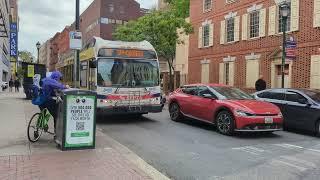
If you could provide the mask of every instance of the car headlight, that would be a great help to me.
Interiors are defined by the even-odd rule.
[[[244,117],[249,117],[254,116],[254,114],[240,110],[236,110],[235,113],[237,116]]]

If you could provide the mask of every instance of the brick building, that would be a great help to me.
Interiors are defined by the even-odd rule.
[[[282,33],[281,24],[282,23],[279,11],[279,6],[284,0],[193,0],[190,5],[191,11],[190,19],[195,29],[195,33],[190,36],[189,61],[189,83],[203,82],[222,83],[236,86],[244,89],[253,90],[255,81],[259,78],[259,74],[263,75],[269,87],[280,87],[281,83]],[[293,38],[297,42],[296,55],[296,59],[292,60],[287,59],[285,67],[285,86],[296,88],[320,88],[320,0],[287,0],[291,6],[287,26],[288,36]]]
[[[131,20],[135,20],[140,17],[143,16],[147,9],[140,8],[140,4],[133,0],[94,0],[84,12],[80,16],[80,30],[83,35],[83,45],[87,44],[90,39],[95,36],[100,37],[104,39],[113,40],[112,34],[117,26],[125,24]],[[73,68],[70,64],[71,59],[73,62],[73,54],[69,47],[69,32],[75,30],[75,26],[74,22],[71,26],[67,26],[62,32],[56,34],[52,39],[50,57],[48,69],[51,71],[56,69],[58,67],[62,67],[67,63],[70,67],[70,74]],[[63,62],[68,60],[68,63]]]
[[[80,19],[80,30],[83,34],[83,42],[85,43],[89,40],[94,36],[100,37],[104,39],[111,40],[113,39],[112,35],[117,25],[122,25],[126,23],[131,20],[135,20],[144,15],[145,9],[141,9],[139,3],[134,0],[94,0],[90,6],[81,14]]]

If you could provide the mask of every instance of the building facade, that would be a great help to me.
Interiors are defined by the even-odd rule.
[[[109,40],[113,40],[113,34],[117,26],[125,24],[131,20],[135,20],[144,15],[146,9],[140,8],[140,4],[133,0],[94,0],[84,12],[80,16],[80,30],[82,33],[83,45],[86,45],[94,36]],[[71,60],[73,61],[73,54],[69,47],[69,32],[75,30],[75,24],[73,23],[72,25],[65,28],[62,32],[55,35],[52,39],[50,61],[48,67],[50,71],[57,69],[56,65],[60,68],[67,64],[71,73],[73,68],[70,64]]]
[[[189,50],[189,35],[187,35],[183,33],[181,35],[182,30],[178,29],[177,31],[179,35],[179,39],[182,43],[176,45],[176,56],[174,64],[175,70],[178,74],[176,75],[175,80],[178,81],[177,86],[179,86],[187,84],[188,78],[188,68]],[[186,18],[186,22],[190,22],[190,18]]]
[[[0,0],[0,82],[8,82],[11,75],[10,68],[11,68],[10,61],[10,46],[9,42],[10,34],[10,4],[9,0]],[[1,92],[3,90],[1,89],[0,89]]]
[[[286,0],[227,0],[223,1],[213,0],[192,0],[190,6],[190,20],[195,29],[195,33],[190,36],[189,59],[189,83],[195,83],[200,82],[221,83],[242,88],[250,91],[254,89],[255,82],[262,74],[267,82],[268,88],[275,88],[281,86],[282,31],[282,20],[278,6]],[[287,0],[290,6],[290,14],[285,27],[289,38],[297,43],[295,53],[296,57],[292,59],[287,58],[285,62],[285,86],[295,88],[320,88],[320,0],[309,0],[308,2],[300,0]]]

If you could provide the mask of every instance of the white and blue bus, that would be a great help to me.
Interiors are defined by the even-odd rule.
[[[162,111],[165,100],[162,96],[160,88],[160,74],[158,57],[154,48],[148,41],[134,42],[110,41],[95,37],[80,53],[81,68],[80,73],[81,84],[87,85],[88,89],[96,91],[98,95],[98,101],[97,103],[98,113],[109,114],[133,114],[140,115],[150,113],[148,112],[155,113]]]

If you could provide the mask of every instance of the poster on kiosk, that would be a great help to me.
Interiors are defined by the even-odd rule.
[[[81,90],[67,90],[63,92],[63,105],[59,106],[59,111],[60,111],[56,129],[57,133],[57,143],[61,148],[62,150],[85,149],[91,149],[95,148],[96,121],[96,94],[93,92]]]

